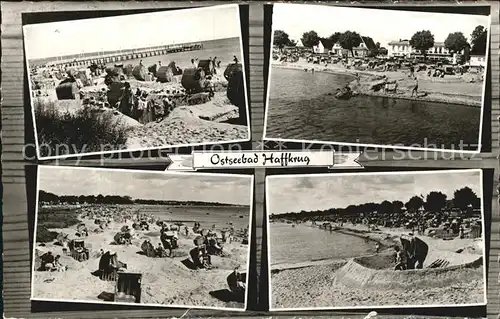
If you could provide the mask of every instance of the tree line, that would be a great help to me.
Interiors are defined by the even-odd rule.
[[[350,51],[354,57],[353,49],[361,44],[362,40],[361,35],[354,31],[347,31],[343,33],[336,32],[326,38],[319,37],[319,35],[314,31],[312,30],[307,32],[303,33],[301,40],[302,44],[306,47],[311,48],[314,46],[318,45],[321,40],[327,40],[333,43],[339,43],[342,48]],[[274,36],[273,45],[277,46],[281,49],[285,46],[296,46],[297,42],[290,40],[289,35],[285,31],[281,30],[274,30]],[[380,43],[377,42],[377,49],[380,50]]]
[[[479,55],[484,55],[486,52],[486,44],[488,40],[487,33],[487,29],[481,25],[477,25],[471,35],[471,40],[470,44],[462,32],[454,32],[449,34],[444,42],[444,46],[452,53],[457,53],[467,48],[470,48],[470,54]],[[353,49],[361,44],[361,38],[360,34],[354,31],[336,32],[326,38],[320,37],[317,32],[311,30],[302,34],[301,40],[304,47],[311,48],[319,44],[321,40],[326,39],[338,43],[344,49],[348,50],[352,53]],[[427,50],[433,47],[435,43],[434,36],[429,30],[423,30],[415,33],[408,42],[411,46],[425,56]],[[289,38],[289,36],[284,30],[275,30],[273,44],[281,49],[286,46],[295,46],[297,43]],[[376,45],[379,52],[381,48],[379,41]]]
[[[164,205],[178,205],[201,206],[236,206],[232,204],[214,202],[192,201],[159,200],[139,199],[134,199],[129,196],[107,195],[82,195],[78,196],[72,195],[64,195],[60,196],[46,191],[40,190],[39,195],[39,202],[47,203],[53,205],[65,203],[70,204],[81,204],[85,203],[90,204],[131,204]]]
[[[298,220],[310,218],[331,216],[332,217],[352,217],[377,212],[377,214],[401,214],[406,208],[406,212],[415,213],[422,209],[428,212],[440,212],[444,210],[449,210],[458,209],[462,211],[466,211],[470,209],[477,209],[481,208],[481,200],[470,187],[464,187],[454,191],[453,199],[448,199],[446,194],[438,191],[432,191],[425,196],[421,195],[411,197],[405,204],[401,201],[397,200],[391,202],[386,200],[379,203],[372,202],[356,205],[350,205],[344,208],[333,208],[325,210],[290,212],[270,215],[270,219],[281,218]]]

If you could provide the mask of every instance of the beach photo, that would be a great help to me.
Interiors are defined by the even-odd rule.
[[[38,170],[38,190],[33,251],[32,300],[104,304],[109,303],[131,305],[162,306],[243,311],[246,307],[249,259],[250,223],[253,177],[249,175],[195,173],[171,173],[131,170],[41,166]]]
[[[482,187],[482,171],[475,169],[463,170],[325,174],[267,176],[266,193],[268,223],[268,254],[270,277],[270,309],[279,311],[294,310],[376,308],[408,308],[486,305],[485,233]]]
[[[264,139],[282,141],[409,149],[437,149],[453,152],[478,153],[480,149],[489,44],[490,16],[387,9],[366,9],[362,8],[296,4],[273,4],[271,46]]]
[[[247,141],[250,139],[244,58],[239,6],[234,4],[126,15],[25,25],[23,31],[37,153],[41,159],[117,152]]]

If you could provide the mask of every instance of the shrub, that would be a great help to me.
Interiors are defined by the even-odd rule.
[[[78,214],[76,211],[62,211],[58,212],[39,212],[38,218],[37,225],[47,228],[66,228],[75,225],[79,224],[81,221],[77,218]]]
[[[37,133],[41,156],[53,156],[84,153],[123,149],[127,139],[126,137],[127,129],[120,125],[120,123],[113,118],[113,114],[109,113],[98,116],[93,112],[88,109],[80,109],[75,112],[66,111],[62,112],[57,109],[57,105],[53,102],[42,102],[38,99],[34,104],[35,112],[35,121],[37,129]],[[112,149],[103,149],[103,146],[112,147]]]
[[[58,233],[57,232],[49,231],[46,227],[42,226],[38,226],[37,229],[36,238],[36,242],[41,243],[45,243],[54,241],[57,237]]]

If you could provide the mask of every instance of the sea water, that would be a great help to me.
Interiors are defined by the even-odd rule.
[[[290,264],[329,259],[341,259],[360,256],[375,253],[375,246],[373,242],[368,242],[364,239],[356,236],[343,234],[333,231],[325,230],[303,224],[299,224],[294,227],[290,224],[278,223],[270,223],[270,231],[271,266],[285,263]]]
[[[187,206],[179,207],[173,207],[157,205],[147,206],[145,205],[140,208],[140,212],[154,215],[164,221],[181,222],[192,228],[195,221],[200,223],[201,227],[211,229],[214,224],[216,225],[216,229],[228,228],[232,225],[236,230],[243,229],[249,226],[250,207],[248,206],[235,207],[213,206],[195,206],[191,207]]]
[[[191,67],[191,59],[195,59],[202,60],[217,57],[217,60],[221,60],[221,67],[233,63],[233,56],[236,56],[241,63],[242,61],[242,53],[240,43],[240,38],[226,38],[228,39],[223,39],[201,42],[203,45],[203,49],[199,50],[178,52],[129,60],[118,62],[113,62],[106,64],[111,67],[115,64],[121,64],[126,65],[131,64],[134,66],[138,65],[140,61],[147,67],[157,64],[161,61],[161,65],[167,65],[171,62],[175,62],[182,69]]]
[[[462,139],[464,144],[471,144],[470,149],[477,149],[481,108],[461,105],[380,97],[359,96],[346,100],[340,100],[327,93],[335,93],[336,89],[344,86],[355,78],[350,75],[317,72],[313,73],[300,70],[274,67],[271,71],[266,137],[273,138],[388,145],[401,144],[409,147],[416,143],[422,147],[430,147],[434,144],[441,148],[458,148]]]

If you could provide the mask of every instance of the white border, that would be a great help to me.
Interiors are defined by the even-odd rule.
[[[379,309],[418,308],[464,307],[477,306],[482,306],[487,305],[487,291],[486,248],[484,210],[484,194],[483,174],[482,169],[458,169],[456,170],[417,171],[389,172],[370,172],[346,173],[302,174],[272,175],[266,177],[266,205],[268,212],[266,215],[267,228],[268,274],[269,282],[268,287],[269,311],[275,311],[279,312],[294,311],[329,310],[341,310],[364,309],[368,310]],[[408,305],[361,306],[321,307],[273,308],[273,302],[271,272],[271,235],[269,203],[270,198],[269,194],[268,179],[290,179],[300,177],[322,177],[329,176],[334,177],[364,175],[392,175],[411,174],[415,175],[434,174],[464,173],[466,172],[479,172],[480,176],[481,194],[482,235],[483,247],[483,272],[484,294],[484,302],[473,304],[452,304]]]
[[[117,150],[98,152],[79,153],[63,155],[40,157],[40,147],[38,139],[38,134],[34,107],[32,93],[29,62],[25,56],[28,80],[28,89],[30,93],[30,101],[34,132],[36,151],[37,158],[40,160],[63,159],[63,158],[110,154],[132,152],[156,150],[177,148],[184,147],[189,147],[226,144],[231,143],[239,143],[251,141],[251,136],[250,117],[246,73],[242,35],[240,12],[240,4],[226,4],[224,5],[216,5],[200,7],[196,7],[187,9],[174,9],[173,12],[180,12],[202,10],[212,10],[221,8],[233,7],[235,8],[238,22],[240,47],[240,60],[242,64],[243,72],[243,81],[245,89],[246,114],[247,122],[247,138],[235,140],[206,142],[200,143],[167,145],[156,147]],[[24,36],[24,30],[27,28],[38,25],[38,24],[23,25],[23,43],[26,49],[26,40]],[[114,18],[112,17],[105,17],[101,18],[90,18],[93,19],[101,19]],[[139,14],[131,14],[134,15],[140,15],[145,13],[141,13]],[[124,15],[122,17],[132,16],[130,15]],[[71,22],[66,20],[61,22]],[[158,13],[162,11],[154,11]]]
[[[253,207],[254,189],[254,175],[235,174],[213,173],[179,172],[152,171],[146,170],[111,169],[107,168],[76,167],[70,166],[57,166],[44,165],[38,166],[37,173],[36,205],[35,210],[35,219],[33,241],[31,287],[30,301],[46,301],[72,303],[97,304],[108,305],[119,305],[143,307],[181,308],[188,309],[201,309],[227,311],[243,312],[246,311],[248,304],[248,288],[250,273],[250,262],[251,248]],[[113,171],[133,174],[136,173],[145,173],[163,175],[167,178],[169,176],[191,176],[195,175],[200,176],[234,177],[245,178],[249,178],[250,193],[249,202],[249,227],[247,251],[246,276],[246,287],[245,291],[244,304],[243,308],[214,307],[206,306],[179,305],[173,304],[166,305],[162,304],[129,303],[119,302],[105,302],[82,300],[39,298],[33,296],[34,291],[35,261],[35,254],[37,246],[36,238],[39,206],[40,178],[41,167],[51,169],[84,170],[91,170],[105,172]]]
[[[272,53],[274,38],[274,26],[272,23],[271,32],[271,37],[268,76],[266,99],[266,107],[264,119],[263,138],[264,141],[269,141],[297,143],[303,143],[348,146],[367,147],[389,149],[413,150],[467,154],[477,154],[481,152],[483,128],[484,106],[485,102],[487,74],[490,44],[491,20],[491,5],[490,8],[490,14],[488,15],[487,36],[486,53],[485,57],[487,62],[484,72],[484,77],[481,102],[481,110],[477,150],[457,150],[433,148],[391,145],[354,143],[328,141],[308,140],[292,139],[270,138],[266,137],[267,131],[267,124],[269,109],[269,102],[271,82],[272,62]],[[349,8],[358,9],[363,9],[386,10],[392,6],[379,6],[375,8],[360,8],[353,6]],[[336,7],[336,5],[330,6],[318,5],[319,10],[323,7]],[[284,6],[289,5],[286,3],[278,3],[278,5]],[[299,5],[296,3],[290,3],[290,5]],[[305,4],[310,6],[315,4]]]

